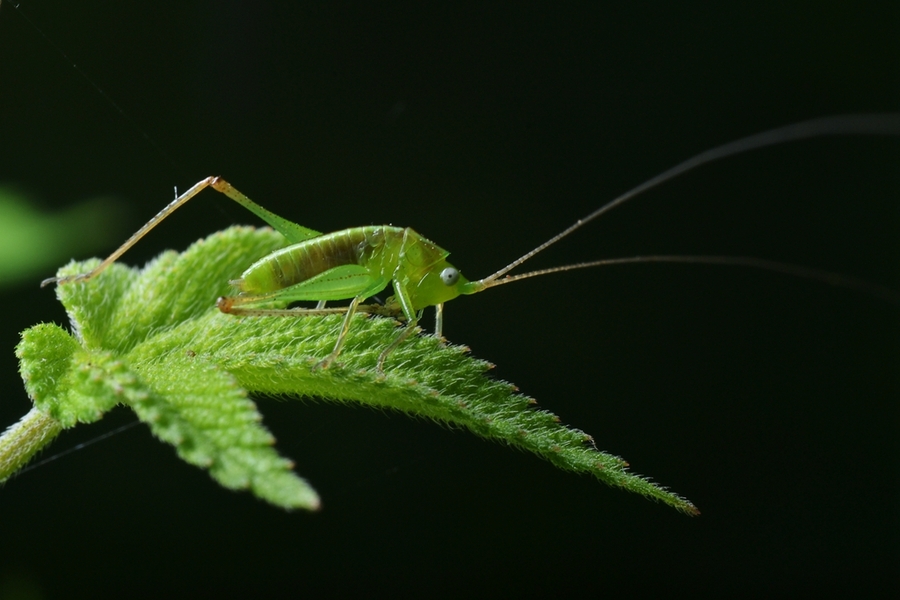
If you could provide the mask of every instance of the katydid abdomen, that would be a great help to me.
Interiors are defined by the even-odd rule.
[[[360,285],[381,283],[381,289],[390,281],[392,272],[396,269],[397,253],[388,250],[402,239],[404,229],[397,227],[370,226],[352,228],[324,235],[280,249],[252,264],[234,284],[245,296],[266,296],[277,293],[279,298],[290,300],[339,300],[352,298],[358,295]],[[343,267],[363,267],[357,277],[349,274],[330,276],[328,272]],[[317,280],[321,285],[309,285],[310,280]],[[391,243],[386,246],[385,239],[390,239]],[[293,293],[288,292],[288,288],[294,288]]]

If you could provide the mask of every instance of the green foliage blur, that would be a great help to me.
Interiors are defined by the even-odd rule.
[[[52,213],[39,210],[36,202],[26,194],[14,188],[0,186],[0,286],[6,286],[30,278],[39,279],[52,275],[58,265],[74,257],[83,257],[114,243],[117,236],[121,238],[121,217],[123,213],[122,205],[109,198],[97,198],[81,201],[62,211]]]

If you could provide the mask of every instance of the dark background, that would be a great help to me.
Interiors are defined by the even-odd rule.
[[[857,292],[766,272],[686,265],[645,265],[575,272],[507,286],[447,305],[445,335],[498,365],[495,372],[644,473],[694,501],[704,513],[695,519],[584,477],[561,472],[536,457],[404,415],[312,402],[259,402],[281,449],[324,497],[320,514],[284,513],[243,494],[225,491],[139,427],[16,478],[0,489],[0,578],[5,586],[40,589],[46,597],[225,594],[336,595],[351,591],[486,596],[621,590],[885,590],[898,584],[898,308]],[[324,232],[362,224],[407,224],[453,252],[452,261],[472,279],[487,275],[613,197],[699,151],[768,128],[829,114],[899,110],[897,3],[806,2],[762,9],[758,4],[542,2],[440,4],[405,3],[105,2],[30,2],[0,6],[0,180],[31,192],[49,211],[99,194],[115,196],[131,207],[121,240],[184,188],[210,174],[222,175],[265,207]],[[702,168],[621,207],[533,261],[535,267],[607,257],[657,253],[752,255],[851,274],[898,289],[898,140],[856,137],[814,140],[758,151]],[[29,410],[12,352],[20,331],[38,322],[66,320],[51,291],[36,286],[51,271],[2,294],[2,427]],[[216,230],[256,219],[222,197],[206,192],[126,257],[136,264]],[[133,419],[120,408],[98,424],[64,433],[46,456]]]

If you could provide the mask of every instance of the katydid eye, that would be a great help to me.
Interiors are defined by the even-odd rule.
[[[459,272],[456,268],[448,267],[441,272],[440,276],[444,284],[448,286],[454,285],[458,281],[459,277]]]

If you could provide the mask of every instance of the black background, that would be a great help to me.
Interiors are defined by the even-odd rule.
[[[888,589],[898,584],[898,308],[860,293],[765,272],[689,265],[647,265],[574,272],[504,287],[447,305],[445,335],[499,366],[495,371],[644,473],[693,500],[704,513],[697,519],[552,467],[535,457],[404,415],[312,402],[259,401],[267,425],[324,499],[320,514],[284,513],[243,494],[225,491],[139,427],[16,478],[0,489],[0,583],[37,587],[46,597],[226,594],[338,595],[349,591],[444,595],[536,595],[553,591]],[[206,175],[222,175],[259,203],[302,224],[324,232],[364,224],[409,225],[451,251],[453,261],[470,279],[485,276],[623,191],[701,150],[768,128],[828,114],[900,110],[897,3],[795,2],[763,9],[758,3],[431,3],[105,2],[22,2],[22,10],[67,57],[67,61],[7,2],[0,6],[0,181],[29,190],[50,210],[96,195],[114,195],[131,207],[122,240],[173,196]],[[751,255],[843,272],[897,288],[898,141],[856,137],[813,140],[750,153],[700,169],[621,207],[533,261],[535,267],[609,257],[657,253]],[[62,308],[36,281],[3,294],[1,425],[11,424],[29,409],[12,353],[19,331],[40,321],[65,322]],[[257,221],[227,200],[207,192],[126,256],[133,265],[228,225]],[[46,456],[133,419],[119,408],[100,423],[64,433]],[[120,113],[72,64],[121,107]]]

